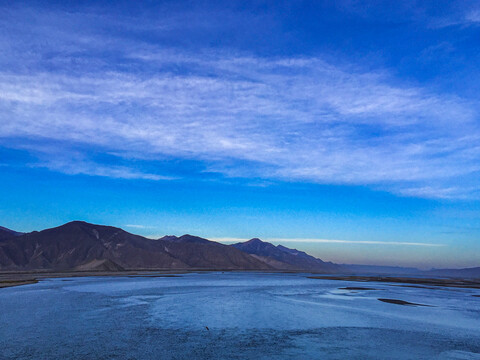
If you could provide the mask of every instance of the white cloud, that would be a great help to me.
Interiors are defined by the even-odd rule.
[[[127,166],[109,165],[105,165],[86,159],[85,157],[74,152],[68,152],[65,154],[60,155],[56,154],[48,154],[53,158],[28,165],[32,167],[40,167],[70,175],[83,175],[107,177],[121,179],[139,179],[156,181],[163,180],[171,180],[176,179],[173,177],[143,172]],[[41,157],[45,157],[44,153]]]
[[[474,24],[479,24],[480,22],[480,9],[475,9],[466,14],[465,19],[468,22]]]
[[[412,246],[435,247],[440,247],[447,246],[444,244],[415,242],[382,241],[361,241],[347,240],[325,239],[297,238],[276,238],[274,239],[265,239],[265,241],[277,244],[288,243],[328,243],[347,244],[370,245],[381,245],[404,246]],[[225,243],[231,243],[244,242],[250,239],[232,238],[212,238],[211,240],[220,242]]]
[[[160,160],[166,157],[197,160],[205,164],[205,170],[221,173],[225,176],[337,184],[368,185],[403,195],[440,198],[464,197],[467,187],[462,184],[480,170],[480,132],[477,124],[478,112],[476,105],[449,94],[443,94],[412,84],[402,83],[383,70],[366,72],[352,66],[337,66],[317,57],[266,58],[257,56],[213,51],[192,53],[100,35],[93,30],[72,39],[67,36],[82,23],[69,13],[70,21],[50,24],[46,15],[37,33],[55,42],[55,47],[47,42],[35,51],[27,52],[25,47],[37,44],[22,34],[0,39],[13,52],[0,56],[0,64],[7,64],[0,73],[0,141],[4,146],[23,147],[34,138],[36,142],[58,142],[57,152],[31,151],[40,158],[38,165],[66,173],[157,180],[172,178],[129,166],[100,163],[84,152],[80,158],[70,150],[72,144],[114,154],[126,161],[138,159]],[[131,61],[143,71],[135,71],[113,64],[96,52],[101,44],[125,62]],[[29,65],[27,72],[12,65],[15,57]]]
[[[127,225],[123,225],[126,227],[138,229],[150,229],[154,227],[150,226],[137,224],[125,224]]]
[[[480,9],[473,8],[466,11],[461,12],[455,12],[446,17],[434,18],[430,20],[430,26],[434,28],[443,28],[453,26],[467,27],[476,26],[480,25]]]

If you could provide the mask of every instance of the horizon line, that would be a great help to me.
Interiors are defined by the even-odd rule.
[[[447,246],[446,244],[432,243],[415,242],[385,241],[363,241],[332,239],[310,238],[269,238],[262,240],[268,242],[285,242],[308,243],[338,243],[349,244],[372,245],[383,245],[406,246],[415,246],[438,247],[442,247]],[[210,240],[225,243],[245,242],[252,239],[236,238],[230,238],[227,237],[223,238],[210,238]]]

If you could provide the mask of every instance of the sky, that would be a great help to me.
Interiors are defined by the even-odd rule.
[[[430,267],[480,267],[480,4],[476,1],[175,1],[32,1],[0,2],[0,225],[19,231],[39,230],[75,220],[118,226],[128,231],[153,238],[188,233],[227,243],[256,237],[305,251],[324,260],[345,263]]]

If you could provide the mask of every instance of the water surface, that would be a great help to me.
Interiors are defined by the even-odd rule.
[[[480,297],[480,290],[452,288],[405,287],[398,284],[371,283],[309,279],[305,274],[223,273],[194,273],[173,277],[97,277],[48,279],[36,284],[0,289],[0,359],[348,359],[480,359]],[[431,306],[405,306],[378,301],[378,298],[397,299]],[[372,290],[344,290],[343,287],[364,287]]]

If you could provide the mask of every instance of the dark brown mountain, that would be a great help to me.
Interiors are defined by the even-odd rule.
[[[58,227],[36,232],[29,233],[13,238],[9,238],[0,242],[0,263],[3,269],[47,269],[60,270],[73,269],[78,266],[97,260],[107,259],[125,268],[181,268],[186,266],[183,262],[170,256],[157,244],[140,236],[134,235],[114,227],[94,225],[78,221],[74,221]]]
[[[104,269],[186,269],[191,268],[214,269],[269,269],[270,267],[261,261],[241,251],[228,246],[188,235],[178,238],[153,240],[129,233],[119,228],[91,224],[79,221],[74,221],[58,227],[11,237],[0,239],[0,270],[45,270]]]
[[[258,259],[263,261],[278,270],[300,270],[330,273],[335,273],[343,270],[341,266],[329,262],[325,262],[306,253],[295,249],[290,249],[281,245],[276,246],[270,243],[262,241],[257,238],[255,238],[248,241],[231,245],[231,246],[250,254]]]

